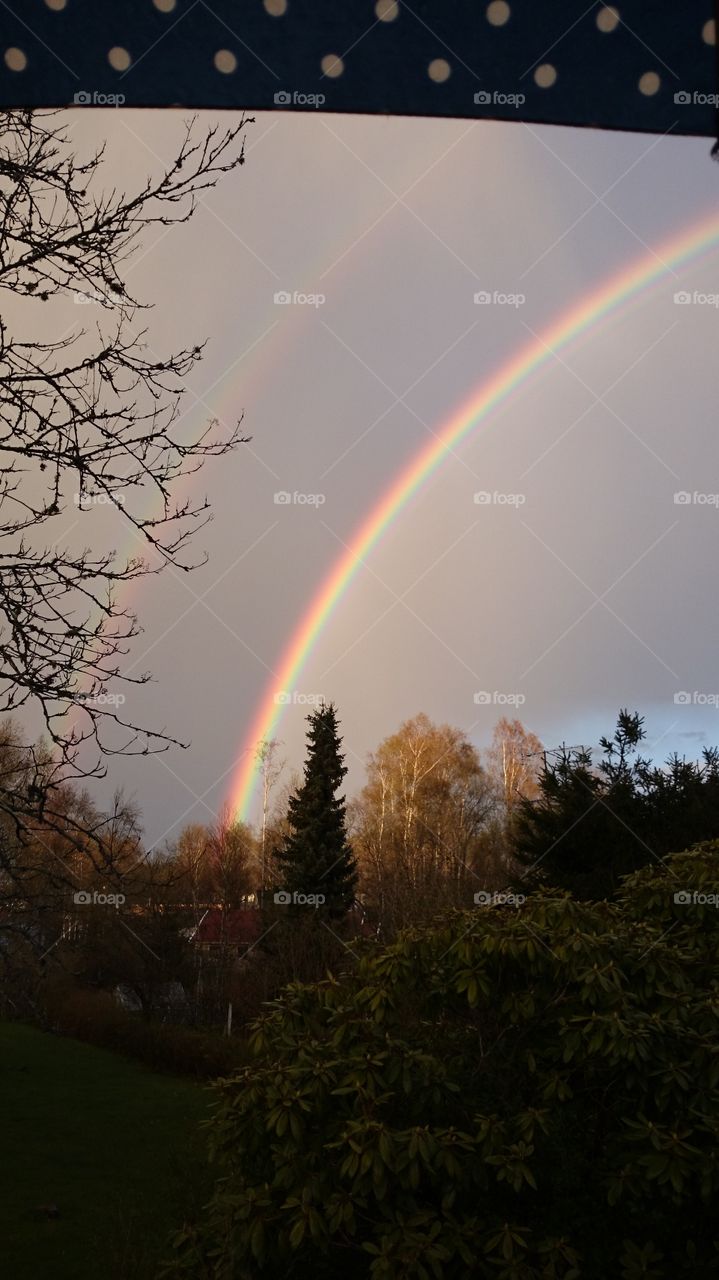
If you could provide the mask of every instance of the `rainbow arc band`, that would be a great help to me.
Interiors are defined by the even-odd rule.
[[[549,366],[556,353],[595,331],[622,308],[644,301],[647,293],[666,283],[669,273],[689,264],[703,252],[716,248],[719,240],[719,218],[715,213],[680,231],[615,274],[609,281],[589,291],[506,361],[464,401],[414,457],[404,466],[358,527],[315,594],[292,635],[272,679],[263,692],[249,728],[242,759],[231,785],[229,806],[238,819],[247,820],[259,773],[255,752],[259,743],[276,735],[286,703],[276,701],[277,690],[294,689],[318,639],[364,562],[381,538],[445,459],[536,373]],[[682,292],[675,300],[687,302],[692,297]]]

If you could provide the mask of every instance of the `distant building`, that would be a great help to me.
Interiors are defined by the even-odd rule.
[[[262,913],[255,908],[234,908],[225,910],[217,905],[207,908],[196,926],[186,931],[186,935],[191,942],[201,950],[210,953],[229,949],[237,952],[241,956],[258,941],[263,931]]]

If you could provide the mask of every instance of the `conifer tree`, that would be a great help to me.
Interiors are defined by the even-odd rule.
[[[341,744],[335,707],[331,704],[322,706],[308,716],[308,754],[304,769],[304,781],[290,798],[288,811],[289,833],[275,855],[282,889],[291,894],[320,895],[324,896],[323,911],[338,918],[346,913],[354,900],[357,878],[355,859],[347,839],[344,796],[335,795],[347,772],[340,750]]]

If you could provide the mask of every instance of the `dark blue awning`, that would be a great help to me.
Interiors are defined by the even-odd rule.
[[[717,80],[713,0],[620,0],[614,5],[577,0],[279,0],[36,0],[3,0],[0,93],[3,106],[111,105],[271,109],[504,119],[678,134],[715,135]]]

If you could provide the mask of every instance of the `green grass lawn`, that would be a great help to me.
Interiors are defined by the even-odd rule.
[[[191,1081],[157,1074],[107,1051],[16,1024],[1,1023],[0,1032],[0,1272],[13,1280],[141,1280],[153,1276],[158,1258],[166,1256],[168,1234],[179,1224],[184,1207],[201,1205],[204,1194],[199,1123],[208,1114],[209,1092]],[[51,1218],[41,1207],[55,1205],[60,1215]]]

